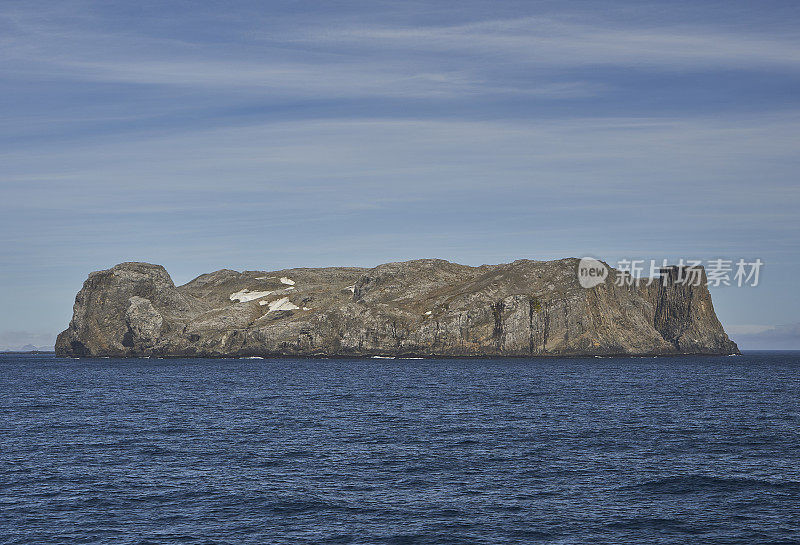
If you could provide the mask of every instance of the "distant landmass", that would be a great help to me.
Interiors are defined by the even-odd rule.
[[[739,353],[717,318],[705,280],[698,286],[675,282],[674,267],[650,285],[617,285],[610,281],[588,288],[581,287],[576,272],[580,260],[572,258],[552,261],[521,260],[506,264],[472,267],[434,259],[389,263],[372,268],[338,267],[239,272],[226,269],[203,275],[177,288],[163,266],[132,262],[91,273],[76,297],[73,317],[67,329],[58,336],[55,349],[60,356],[268,357],[281,356],[410,356],[433,357],[729,354]]]
[[[11,347],[7,346],[0,347],[0,353],[51,353],[55,350],[53,346],[36,346],[31,344],[27,344],[23,346],[15,346]]]

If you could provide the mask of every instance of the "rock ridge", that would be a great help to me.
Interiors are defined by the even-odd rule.
[[[587,289],[580,286],[576,275],[579,259],[569,258],[552,261],[517,260],[512,263],[474,267],[433,259],[386,263],[373,268],[338,267],[239,272],[227,269],[201,275],[184,285],[176,286],[163,266],[130,261],[90,274],[76,297],[70,326],[57,337],[56,352],[60,356],[163,357],[238,357],[315,356],[336,357],[399,356],[454,357],[721,354],[738,354],[737,345],[729,339],[716,316],[703,271],[700,286],[676,283],[677,268],[669,268],[651,284],[619,286],[609,281]]]

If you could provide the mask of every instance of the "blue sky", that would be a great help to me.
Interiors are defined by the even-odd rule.
[[[88,272],[130,260],[163,263],[178,284],[216,268],[273,269],[296,266],[361,265],[436,256],[467,264],[591,255],[613,262],[625,258],[763,259],[759,287],[713,289],[714,303],[725,326],[744,347],[800,347],[797,282],[800,188],[800,4],[793,2],[231,2],[48,2],[4,0],[0,9],[0,346],[47,345],[68,322],[74,297]]]

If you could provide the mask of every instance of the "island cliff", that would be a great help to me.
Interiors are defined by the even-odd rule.
[[[56,353],[62,356],[173,356],[178,357],[317,356],[557,356],[608,355],[730,354],[739,352],[717,319],[703,274],[701,286],[674,283],[674,267],[649,285],[616,286],[611,280],[585,290],[576,277],[577,259],[550,261],[521,260],[508,264],[471,267],[440,260],[427,259],[385,264],[370,269],[341,267],[288,269],[274,272],[219,270],[176,287],[163,266],[144,263],[125,263],[90,274],[76,298],[69,328],[57,336]]]

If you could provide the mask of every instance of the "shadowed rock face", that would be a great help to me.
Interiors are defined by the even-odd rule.
[[[144,263],[123,263],[110,269],[91,273],[76,297],[73,317],[68,328],[57,337],[56,353],[63,356],[334,356],[410,355],[429,356],[521,356],[719,354],[739,353],[717,319],[704,279],[701,286],[679,285],[670,271],[649,286],[616,286],[610,281],[586,290],[579,285],[576,275],[577,259],[550,261],[522,260],[507,264],[471,267],[440,260],[420,260],[386,264],[370,269],[340,267],[284,270],[275,272],[222,270],[201,276],[177,288],[163,267]]]

